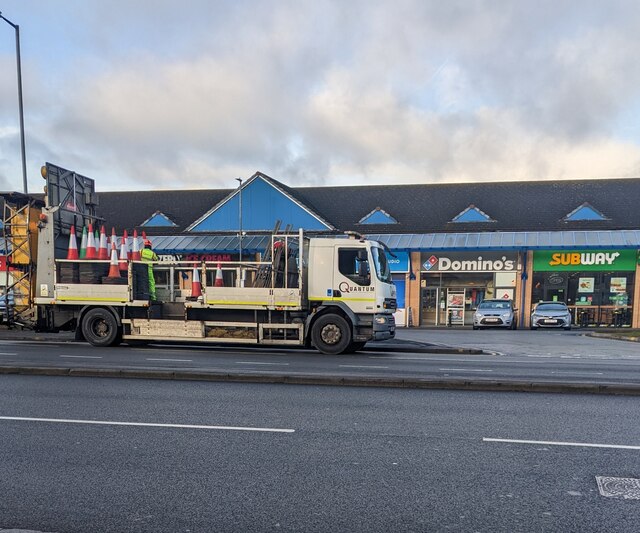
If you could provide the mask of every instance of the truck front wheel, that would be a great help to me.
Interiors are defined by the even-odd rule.
[[[110,346],[119,344],[121,337],[121,333],[114,315],[106,309],[96,308],[88,311],[82,320],[82,332],[86,340],[93,346],[102,347]]]
[[[351,345],[352,333],[349,323],[341,316],[334,314],[327,314],[318,318],[315,322],[312,329],[311,334],[312,341],[318,350],[326,354],[340,354],[345,352]]]

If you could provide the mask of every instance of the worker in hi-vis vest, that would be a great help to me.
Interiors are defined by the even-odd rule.
[[[158,261],[159,259],[157,255],[152,249],[152,242],[148,239],[144,239],[144,247],[141,253],[141,257],[142,261],[152,262],[153,261]],[[151,300],[156,300],[156,295],[155,282],[153,270],[153,264],[149,264],[148,267],[149,289],[150,297]]]

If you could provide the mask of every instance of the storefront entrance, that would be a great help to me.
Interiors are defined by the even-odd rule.
[[[603,251],[558,252],[553,251],[535,252],[534,257],[534,271],[532,283],[532,304],[542,301],[557,301],[566,303],[572,312],[574,324],[580,326],[631,326],[632,320],[633,298],[635,283],[636,254],[634,250],[607,250]]]

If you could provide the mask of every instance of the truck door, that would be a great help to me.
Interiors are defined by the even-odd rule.
[[[334,270],[333,297],[346,303],[356,313],[372,312],[375,307],[375,280],[372,273],[369,253],[366,248],[337,245],[335,250],[336,266]]]

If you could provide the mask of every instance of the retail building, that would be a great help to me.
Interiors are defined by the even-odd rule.
[[[99,192],[99,213],[119,234],[123,229],[146,231],[160,257],[213,260],[235,260],[259,255],[266,247],[266,235],[279,221],[281,229],[303,230],[313,235],[334,235],[353,230],[385,243],[393,255],[389,257],[398,294],[398,323],[410,326],[427,325],[438,326],[470,324],[473,311],[483,298],[505,298],[515,300],[520,327],[527,327],[531,308],[539,300],[565,301],[573,311],[575,323],[594,326],[617,324],[640,327],[640,294],[638,254],[640,240],[640,179],[625,179],[400,185],[293,188],[258,172],[234,189],[215,190]],[[158,279],[158,284],[188,286],[188,280]]]

